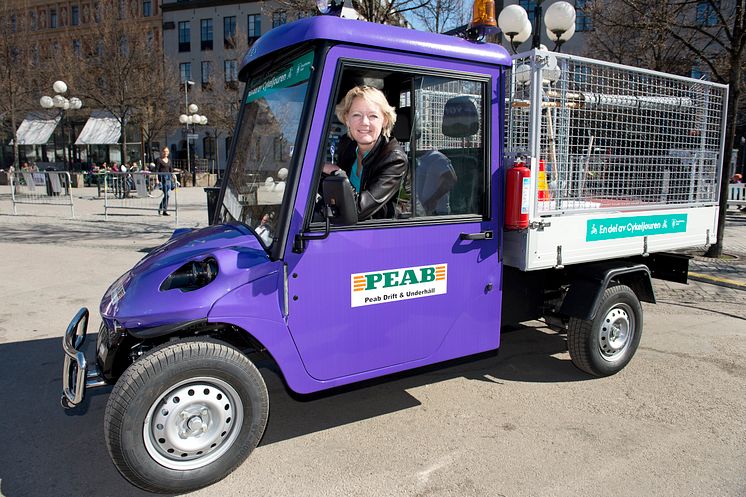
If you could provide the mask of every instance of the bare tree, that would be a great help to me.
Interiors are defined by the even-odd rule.
[[[468,18],[463,0],[429,0],[427,3],[412,11],[412,16],[418,20],[425,26],[428,31],[439,33],[445,32],[449,29],[466,24]]]
[[[87,106],[106,110],[119,121],[122,130],[121,145],[122,160],[126,162],[127,123],[143,117],[143,110],[152,107],[153,119],[159,105],[167,110],[168,106],[157,100],[157,96],[174,89],[164,86],[166,75],[163,69],[163,59],[160,46],[148,25],[126,17],[128,13],[120,11],[121,4],[115,0],[101,0],[97,5],[95,14],[98,30],[96,37],[85,40],[85,50],[79,53],[72,49],[63,49],[56,58],[58,74],[65,75],[76,93],[83,98]],[[157,91],[160,86],[164,91]]]
[[[175,115],[178,114],[173,110],[179,108],[179,92],[175,90],[180,87],[178,76],[175,69],[175,65],[166,60],[159,64],[154,64],[149,75],[150,81],[149,91],[144,94],[141,105],[134,110],[133,117],[140,127],[145,148],[143,152],[145,161],[152,161],[152,143],[160,136],[164,136],[168,129],[172,128]]]
[[[436,0],[351,0],[352,7],[367,21],[375,23],[402,26],[406,26],[407,22],[403,14],[420,8]],[[273,8],[267,14],[271,16],[275,12],[285,11],[292,18],[305,16],[316,11],[315,2],[311,0],[278,0],[279,7]]]
[[[720,212],[717,231],[717,242],[706,252],[709,257],[721,257],[727,206],[729,165],[734,144],[738,110],[743,102],[741,98],[744,90],[744,66],[746,62],[746,0],[613,0],[598,1],[595,11],[596,32],[591,39],[595,49],[602,55],[623,63],[630,63],[673,72],[687,72],[694,65],[698,65],[709,72],[713,81],[730,85],[720,197]]]
[[[24,31],[24,17],[18,16],[5,1],[0,7],[0,129],[2,136],[12,136],[13,150],[13,165],[18,166],[18,144],[17,129],[24,113],[30,109],[39,108],[33,101],[36,94],[32,89],[38,87],[36,80],[42,75],[43,67],[37,64],[35,68],[32,50],[29,46]]]

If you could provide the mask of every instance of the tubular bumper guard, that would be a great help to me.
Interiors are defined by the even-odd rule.
[[[81,350],[86,338],[89,314],[88,309],[84,307],[79,310],[68,326],[63,338],[63,348],[65,355],[63,369],[63,394],[61,400],[62,407],[67,409],[75,407],[83,401],[86,388],[94,388],[101,387],[106,385],[95,364],[89,365],[84,354]]]

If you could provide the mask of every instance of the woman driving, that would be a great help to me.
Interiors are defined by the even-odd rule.
[[[407,157],[395,138],[389,138],[396,120],[395,109],[388,103],[384,94],[378,89],[368,86],[356,86],[349,91],[335,109],[338,119],[347,126],[349,139],[342,138],[339,148],[339,167],[332,164],[324,164],[324,174],[339,174],[340,169],[346,174],[356,193],[359,221],[374,218],[394,218],[396,197],[407,169]]]

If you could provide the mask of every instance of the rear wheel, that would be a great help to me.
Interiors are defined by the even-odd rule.
[[[589,320],[570,318],[567,336],[568,347],[572,361],[579,369],[596,376],[609,376],[621,371],[633,357],[639,345],[643,324],[643,314],[640,302],[633,290],[625,285],[615,285],[604,290],[595,319]]]
[[[244,461],[257,445],[265,429],[269,406],[267,390],[261,375],[251,361],[238,350],[225,344],[205,341],[187,341],[157,349],[130,366],[117,383],[108,401],[105,416],[105,435],[112,460],[122,475],[135,485],[148,491],[168,493],[183,493],[203,487],[222,479]]]

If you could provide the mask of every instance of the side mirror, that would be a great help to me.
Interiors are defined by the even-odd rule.
[[[332,225],[347,226],[356,224],[358,220],[357,206],[352,187],[347,177],[343,172],[339,171],[336,175],[331,175],[324,179],[322,188],[323,192],[323,198],[326,209],[326,215]]]

